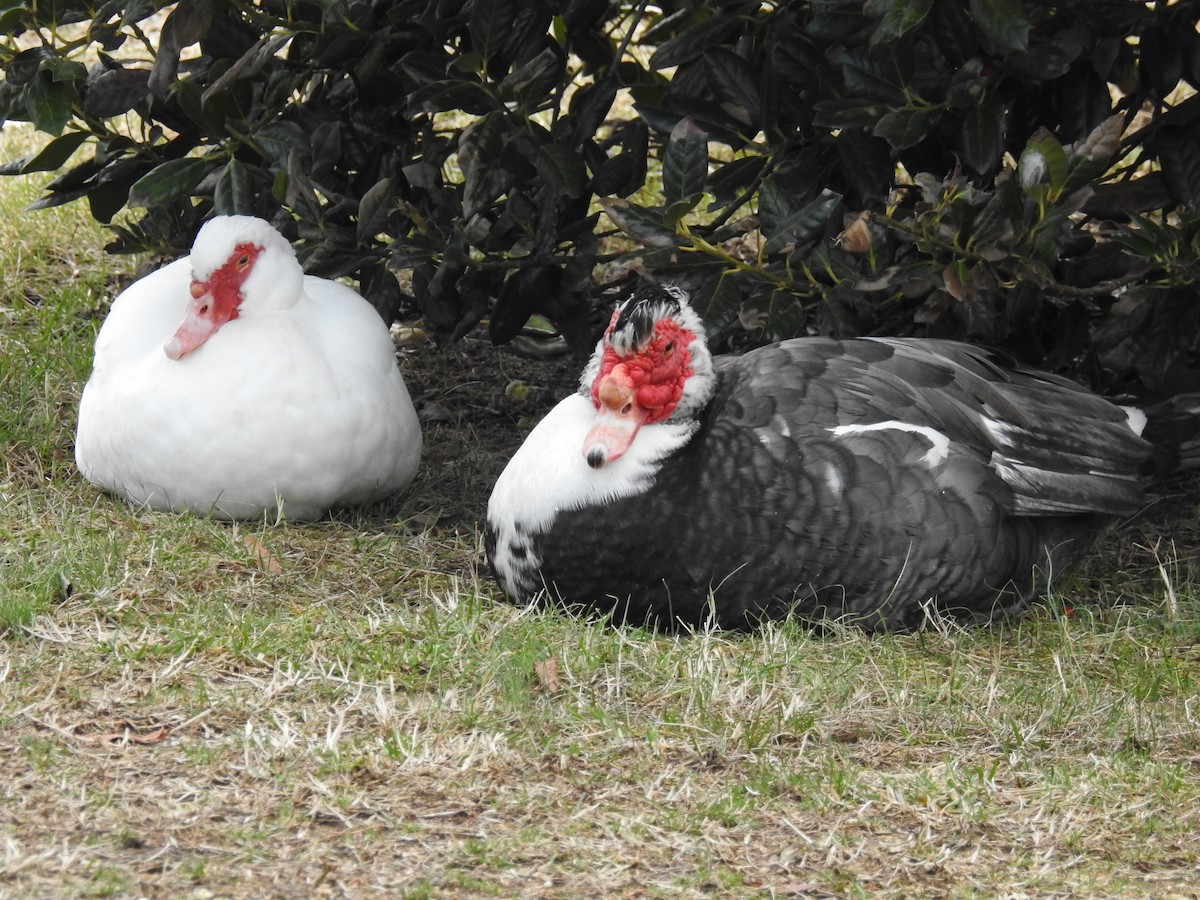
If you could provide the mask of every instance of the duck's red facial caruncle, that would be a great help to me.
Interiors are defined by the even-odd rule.
[[[615,460],[627,451],[641,426],[665,420],[673,412],[682,394],[685,381],[692,373],[689,347],[695,335],[673,318],[656,321],[648,340],[624,356],[607,340],[619,315],[615,312],[605,340],[600,369],[591,387],[591,398],[597,410],[595,421],[584,439],[583,453],[591,468],[599,468]]]
[[[204,343],[223,325],[238,317],[242,297],[242,288],[263,248],[252,243],[239,243],[224,263],[213,271],[207,280],[192,279],[190,286],[191,300],[181,324],[164,346],[164,351],[169,358],[178,360]]]

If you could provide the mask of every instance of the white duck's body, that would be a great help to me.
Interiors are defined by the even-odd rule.
[[[190,255],[136,282],[118,297],[96,340],[94,370],[81,396],[75,456],[81,473],[90,481],[139,505],[238,519],[280,515],[294,520],[315,518],[332,507],[361,505],[379,500],[407,485],[415,475],[421,450],[421,430],[397,363],[391,337],[375,310],[351,289],[332,281],[304,275],[288,243],[267,222],[247,217],[218,217],[204,226]],[[236,281],[234,311],[221,323],[207,320],[223,279]],[[243,276],[230,274],[245,247],[256,248]]]

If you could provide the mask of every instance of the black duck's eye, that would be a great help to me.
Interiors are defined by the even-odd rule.
[[[669,341],[665,346],[662,352],[667,355],[671,354],[674,351],[675,345],[673,341]]]

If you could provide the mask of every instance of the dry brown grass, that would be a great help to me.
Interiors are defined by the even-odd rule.
[[[1179,482],[1149,514],[1112,539],[1047,605],[1003,627],[869,639],[850,631],[817,636],[789,623],[744,636],[667,637],[612,629],[503,603],[481,565],[479,525],[490,484],[526,429],[574,378],[576,362],[533,363],[474,339],[445,351],[407,344],[404,364],[425,424],[428,452],[418,484],[392,505],[311,525],[234,525],[132,511],[81,482],[70,460],[74,409],[106,288],[98,235],[75,211],[25,216],[14,210],[10,182],[0,186],[0,264],[8,275],[0,301],[0,379],[7,403],[0,417],[0,751],[8,777],[0,788],[0,896],[288,897],[363,896],[1200,896],[1200,854],[1193,829],[1200,810],[1200,613],[1195,578],[1195,483]],[[505,388],[516,379],[531,387],[523,399]]]

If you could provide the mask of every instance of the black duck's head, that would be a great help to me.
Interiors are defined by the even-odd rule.
[[[595,423],[585,439],[583,451],[590,466],[597,469],[617,459],[629,448],[641,427],[661,422],[677,423],[696,418],[711,397],[716,385],[702,321],[689,304],[687,294],[679,287],[650,285],[638,289],[614,311],[610,323],[581,379],[581,393],[590,397],[598,412]]]

